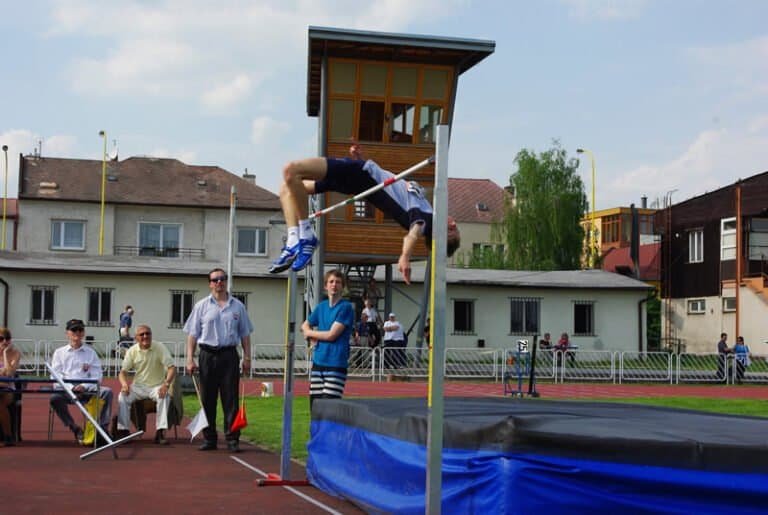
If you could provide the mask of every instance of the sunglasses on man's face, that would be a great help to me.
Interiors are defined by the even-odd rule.
[[[6,338],[5,336],[0,335],[0,342],[3,342],[7,340],[10,341],[10,338]]]
[[[152,332],[148,331],[147,332],[137,333],[136,336],[141,338],[151,336],[152,334]]]
[[[220,276],[214,277],[209,278],[209,281],[214,283],[218,283],[227,281],[227,277],[225,274],[224,276]]]

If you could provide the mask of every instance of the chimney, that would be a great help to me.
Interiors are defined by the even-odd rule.
[[[641,198],[641,207],[644,209],[648,208],[647,207],[647,196],[643,195]]]
[[[246,167],[243,175],[242,178],[254,185],[256,185],[256,176],[253,174],[249,174],[247,169]]]

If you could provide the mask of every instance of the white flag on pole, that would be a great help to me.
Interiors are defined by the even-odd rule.
[[[185,428],[190,432],[191,436],[191,441],[204,429],[209,425],[207,418],[203,409],[200,409],[197,414]]]

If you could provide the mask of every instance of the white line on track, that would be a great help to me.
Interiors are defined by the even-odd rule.
[[[342,513],[331,508],[290,486],[282,486],[282,487],[303,499],[315,505],[329,513],[336,515],[342,515]],[[265,478],[269,476],[267,473],[249,464],[236,456],[229,456],[234,460],[249,469],[255,472]]]

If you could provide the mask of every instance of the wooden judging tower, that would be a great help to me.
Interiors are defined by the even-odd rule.
[[[387,170],[398,173],[435,154],[435,131],[438,124],[451,124],[459,75],[472,67],[494,51],[495,43],[491,41],[372,32],[310,26],[307,97],[307,114],[319,120],[318,154],[330,157],[347,157],[351,141],[360,141],[365,158],[374,160]],[[322,246],[314,260],[321,268],[325,262],[352,265],[395,264],[402,249],[404,230],[391,219],[362,199],[317,220]],[[434,181],[434,165],[414,173],[410,180],[417,180],[425,189],[431,200]],[[328,192],[320,205],[331,205],[346,199],[343,195]],[[421,241],[412,257],[423,260],[429,252]]]

